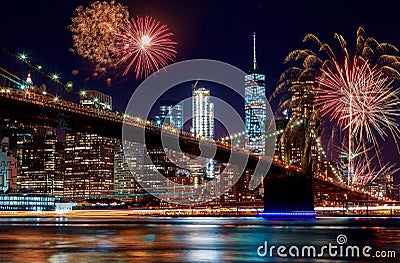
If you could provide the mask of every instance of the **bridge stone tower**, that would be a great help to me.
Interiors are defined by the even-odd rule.
[[[264,185],[264,212],[262,216],[273,218],[315,218],[314,205],[314,197],[312,185],[314,167],[321,159],[316,149],[316,140],[320,135],[320,124],[318,111],[314,108],[313,97],[313,89],[314,81],[308,79],[300,81],[293,81],[291,90],[292,94],[291,106],[292,110],[292,118],[288,121],[285,131],[279,139],[281,147],[280,151],[281,159],[286,163],[288,168],[292,165],[295,165],[302,168],[294,169],[275,169],[269,171],[269,175],[265,178]]]
[[[305,167],[301,168],[293,169],[293,166],[286,165],[285,167],[281,168],[277,166],[272,166],[264,180],[264,212],[258,214],[261,216],[273,219],[313,219],[316,215],[314,211],[313,177],[310,147],[307,147],[303,156]]]

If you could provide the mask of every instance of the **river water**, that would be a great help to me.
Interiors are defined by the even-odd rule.
[[[400,262],[400,219],[388,218],[321,218],[310,221],[269,221],[262,218],[253,217],[239,218],[230,217],[212,218],[189,217],[183,218],[135,217],[119,218],[0,218],[0,262]],[[346,258],[346,246],[358,246],[360,255],[348,253]],[[321,247],[330,245],[337,245],[335,256],[335,249],[320,254]],[[306,248],[304,255],[300,254],[305,246],[312,246],[316,248],[316,255],[308,253]],[[367,246],[371,247],[366,255],[362,254],[362,249]],[[285,247],[280,256],[276,253],[279,246]],[[271,246],[277,247],[269,254]],[[344,250],[340,257],[340,246]],[[264,254],[266,243],[268,252]],[[383,259],[382,255],[389,257]]]

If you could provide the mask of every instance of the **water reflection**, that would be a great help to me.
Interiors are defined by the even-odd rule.
[[[362,245],[367,244],[377,249],[398,250],[400,246],[400,220],[392,219],[385,220],[379,219],[360,220],[348,219],[326,219],[314,221],[278,222],[267,221],[260,218],[154,218],[89,219],[85,219],[64,219],[64,224],[60,225],[60,221],[55,219],[38,220],[34,219],[13,219],[0,221],[0,261],[15,262],[293,262],[293,259],[273,258],[260,258],[257,254],[257,248],[265,241],[279,245],[310,245],[321,246],[330,242],[336,242],[337,234],[345,234],[348,238],[350,244]],[[294,260],[298,262],[332,262],[330,258],[322,258],[317,260]],[[337,259],[333,262],[361,262],[354,259]],[[373,262],[391,262],[387,259]]]

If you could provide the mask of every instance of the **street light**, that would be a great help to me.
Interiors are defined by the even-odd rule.
[[[27,55],[25,53],[21,53],[19,56],[20,59],[22,60],[26,60],[27,59]]]
[[[72,90],[73,88],[73,84],[70,80],[68,83],[67,81],[66,87],[68,90]]]

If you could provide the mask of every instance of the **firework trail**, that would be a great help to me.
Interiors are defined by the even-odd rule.
[[[172,34],[166,25],[162,25],[152,17],[146,16],[144,17],[138,17],[135,19],[132,18],[131,23],[126,23],[121,25],[121,31],[116,38],[118,42],[118,53],[119,59],[117,63],[119,65],[126,65],[123,75],[126,75],[133,66],[136,74],[136,78],[145,77],[157,70],[165,66],[175,58],[176,53],[175,46],[178,44],[169,38],[174,35]]]
[[[342,171],[348,171],[349,167],[349,160],[351,160],[351,177],[346,177],[349,181],[349,185],[364,186],[369,184],[379,178],[384,178],[385,180],[392,176],[400,170],[400,168],[396,168],[396,164],[387,163],[379,167],[377,166],[371,167],[371,164],[374,159],[379,158],[378,153],[372,154],[371,159],[369,156],[370,151],[374,150],[373,146],[367,148],[363,145],[359,144],[356,149],[353,150],[350,154],[344,141],[341,146],[342,147],[338,147],[339,155],[338,168]]]
[[[129,13],[126,7],[115,3],[115,1],[105,2],[107,1],[95,1],[85,8],[81,6],[77,7],[76,11],[77,15],[71,19],[72,23],[69,27],[73,35],[74,47],[79,55],[93,62],[102,66],[115,66],[115,62],[119,59],[117,55],[116,42],[116,35],[120,33],[123,24],[127,24],[129,21]]]
[[[386,177],[385,179],[392,176],[398,172],[400,168],[396,168],[396,164],[392,164],[388,163],[379,168],[375,167],[371,168],[370,164],[372,160],[377,157],[376,153],[371,159],[365,158],[366,151],[371,151],[372,147],[368,149],[364,149],[364,147],[358,146],[356,150],[352,154],[351,159],[352,157],[352,176],[348,177],[350,181],[350,185],[362,186],[367,185],[379,178]],[[339,169],[343,171],[347,170],[349,166],[348,162],[349,158],[346,147],[342,147],[342,150],[340,155],[341,159],[339,162]]]

